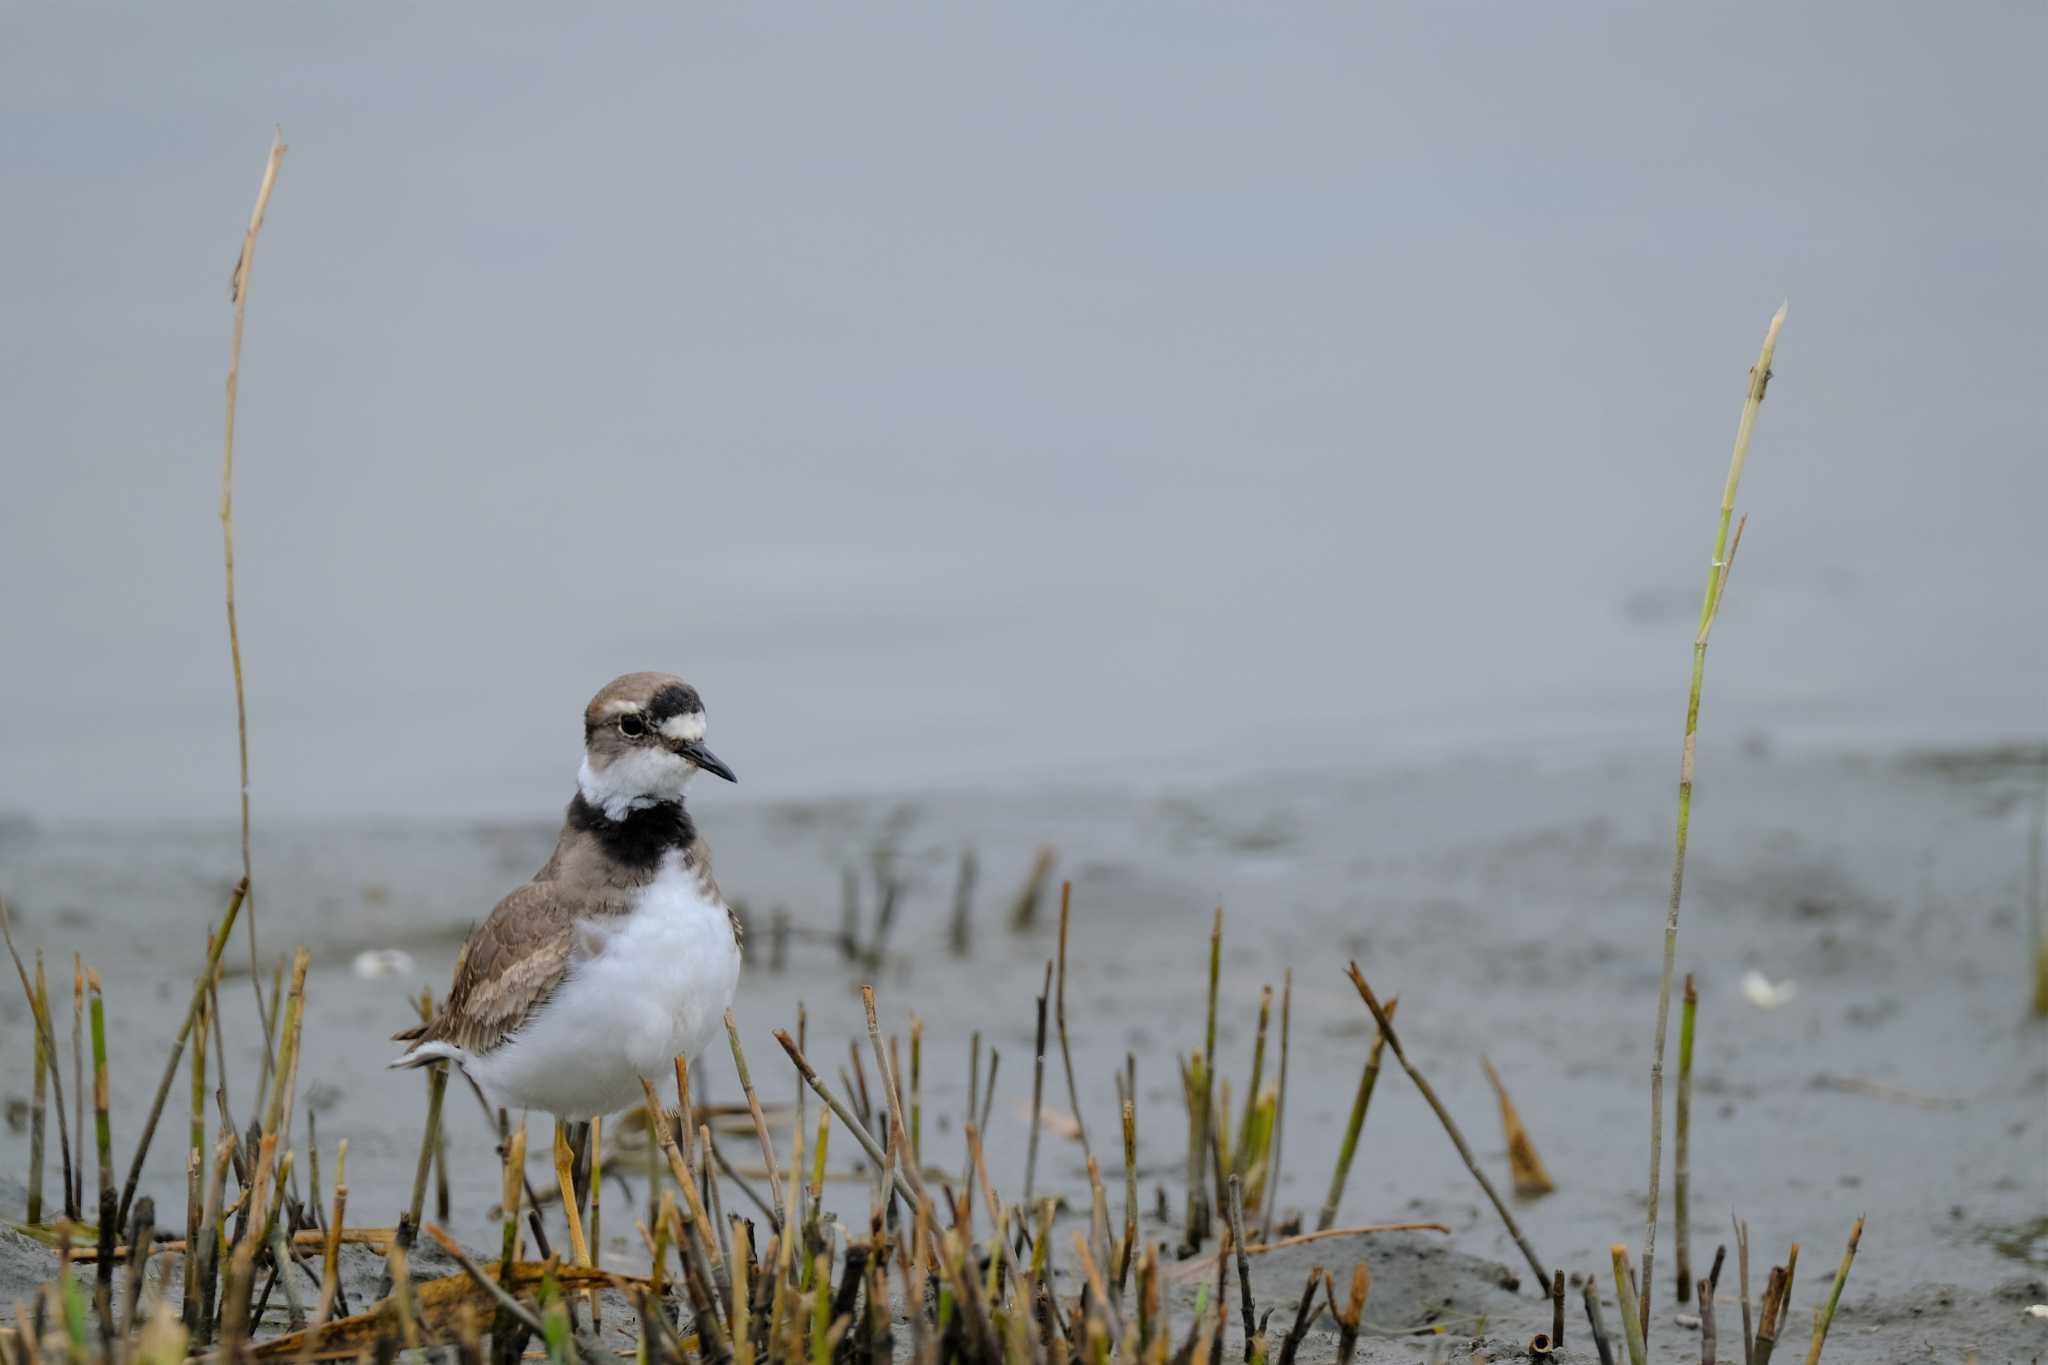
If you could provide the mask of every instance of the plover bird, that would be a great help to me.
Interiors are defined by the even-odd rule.
[[[674,1057],[693,1057],[716,1034],[734,995],[741,961],[740,929],[712,876],[710,852],[684,805],[684,787],[699,770],[734,782],[734,773],[704,747],[705,715],[696,690],[674,675],[642,671],[615,679],[584,710],[585,750],[577,786],[552,855],[533,880],[505,897],[471,935],[446,1000],[432,1020],[394,1035],[412,1047],[390,1065],[409,1068],[446,1060],[460,1067],[498,1105],[547,1111],[563,1122],[593,1119],[643,1101],[642,1079],[672,1087]]]

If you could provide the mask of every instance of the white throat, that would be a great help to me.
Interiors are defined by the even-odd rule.
[[[636,749],[601,769],[594,768],[586,753],[579,768],[578,787],[584,799],[614,821],[622,820],[632,811],[679,800],[689,779],[697,772],[696,765],[664,749]]]

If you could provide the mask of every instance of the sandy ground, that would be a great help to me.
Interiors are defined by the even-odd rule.
[[[1003,921],[1036,847],[1049,843],[1075,888],[1068,1007],[1083,1116],[1120,1209],[1113,1073],[1136,1056],[1142,1189],[1179,1205],[1186,1142],[1174,1059],[1199,1045],[1208,917],[1226,906],[1220,1062],[1241,1097],[1261,986],[1295,973],[1281,1208],[1315,1216],[1371,1031],[1341,968],[1355,957],[1383,996],[1399,994],[1403,1038],[1497,1180],[1506,1182],[1504,1143],[1479,1056],[1500,1068],[1559,1191],[1515,1209],[1546,1263],[1598,1277],[1616,1334],[1608,1245],[1642,1243],[1649,1047],[1666,892],[1675,762],[1658,756],[1588,767],[1473,765],[1411,773],[1301,775],[1201,789],[1048,792],[966,800],[759,806],[710,790],[694,803],[729,893],[746,900],[754,928],[738,1015],[765,1098],[786,1105],[793,1080],[770,1036],[806,1005],[811,1054],[829,1074],[861,1032],[858,984],[874,981],[891,1031],[915,1008],[925,1021],[924,1140],[932,1162],[957,1168],[970,1032],[1002,1053],[989,1162],[1006,1196],[1022,1188],[1035,1004],[1057,927],[1054,901],[1021,933]],[[2048,1290],[2048,1029],[2027,1021],[2025,876],[2036,787],[1997,763],[1723,753],[1703,754],[1679,961],[1701,991],[1693,1167],[1694,1265],[1708,1264],[1733,1212],[1750,1220],[1756,1282],[1795,1240],[1803,1246],[1789,1340],[1803,1345],[1853,1219],[1868,1223],[1827,1351],[1832,1361],[2027,1360],[2048,1352],[2048,1325],[2024,1315]],[[302,1087],[325,1151],[350,1140],[351,1221],[391,1223],[409,1190],[424,1102],[420,1078],[382,1070],[412,991],[445,984],[462,931],[546,855],[550,824],[513,827],[261,828],[257,851],[263,953],[304,941],[314,953]],[[117,1152],[129,1153],[201,946],[238,860],[232,831],[194,827],[49,827],[0,825],[0,889],[16,908],[16,939],[58,961],[81,948],[107,983]],[[1389,1059],[1339,1221],[1440,1220],[1453,1232],[1321,1243],[1256,1258],[1259,1303],[1286,1322],[1309,1265],[1373,1265],[1367,1358],[1510,1356],[1549,1320],[1526,1266],[1421,1099]],[[0,1213],[19,1217],[27,1158],[28,1020],[13,989],[0,992]],[[879,968],[848,962],[827,939],[840,927],[840,870],[860,867],[863,921],[876,910],[869,864],[886,843],[905,886]],[[489,1135],[474,1099],[450,1090],[453,1226],[479,1244],[497,1185]],[[1657,1359],[1698,1358],[1671,1299],[1668,1154],[1653,1324]],[[161,1205],[182,1206],[182,1082],[147,1170]],[[945,946],[955,866],[969,846],[981,863],[969,955]],[[1085,1194],[1080,1144],[1048,1131],[1038,1188]],[[368,948],[404,949],[417,971],[365,980],[351,965]],[[1751,969],[1795,990],[1777,1009],[1758,1008],[1740,987]],[[20,1294],[33,1254],[0,1246],[0,1299]],[[230,1046],[237,1112],[253,1090],[253,1047]],[[699,1068],[714,1101],[738,1098],[722,1054]],[[776,971],[767,927],[780,909],[798,931]],[[606,1256],[629,1269],[638,1238],[608,1222]],[[1576,1358],[1590,1358],[1576,1292],[1566,1338]],[[1739,1327],[1724,1304],[1721,1358],[1740,1359]],[[834,1185],[846,1213],[864,1217],[863,1185]],[[1069,1108],[1055,1054],[1046,1079],[1049,1106]],[[249,1011],[246,980],[223,987],[230,1013]],[[1326,1319],[1305,1358],[1331,1350]]]

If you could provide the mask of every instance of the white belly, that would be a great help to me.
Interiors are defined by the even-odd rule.
[[[695,874],[682,865],[680,852],[669,854],[654,881],[638,893],[630,913],[593,935],[594,952],[575,963],[546,1006],[502,1047],[480,1057],[465,1057],[465,1067],[496,1102],[583,1120],[641,1103],[643,1076],[673,1103],[673,1059],[679,1054],[693,1059],[720,1030],[736,986],[741,956],[725,906],[702,894]]]

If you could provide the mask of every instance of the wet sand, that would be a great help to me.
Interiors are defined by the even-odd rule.
[[[1141,1187],[1179,1207],[1186,1141],[1174,1058],[1199,1045],[1208,917],[1226,906],[1219,1062],[1242,1097],[1260,988],[1294,969],[1293,1041],[1280,1208],[1315,1216],[1372,1029],[1341,969],[1355,957],[1382,996],[1400,995],[1402,1035],[1497,1181],[1506,1182],[1504,1145],[1479,1055],[1499,1067],[1559,1191],[1516,1210],[1547,1263],[1599,1277],[1616,1337],[1608,1245],[1641,1250],[1649,1051],[1666,893],[1675,760],[1657,754],[1593,766],[1473,765],[1365,775],[1315,774],[1223,785],[762,806],[709,790],[693,802],[729,894],[746,901],[754,929],[737,1013],[765,1099],[788,1100],[793,1079],[770,1035],[807,1005],[811,1054],[829,1074],[862,1031],[858,984],[874,980],[890,1030],[914,1007],[925,1020],[925,1142],[931,1163],[957,1168],[970,1030],[1003,1053],[988,1159],[1006,1197],[1022,1191],[1035,995],[1056,939],[1056,899],[1020,934],[1003,922],[1036,847],[1050,843],[1075,887],[1068,1009],[1084,1116],[1120,1212],[1113,1076],[1128,1051],[1137,1057]],[[2048,1029],[2026,1020],[2028,932],[2022,904],[2033,787],[1998,764],[1710,752],[1703,755],[1679,960],[1701,991],[1692,1163],[1695,1267],[1703,1273],[1734,1212],[1750,1220],[1755,1283],[1796,1239],[1803,1249],[1788,1342],[1804,1343],[1853,1219],[1868,1225],[1828,1346],[1829,1360],[2026,1359],[2048,1349],[2048,1326],[2022,1314],[2048,1292]],[[411,992],[445,985],[462,932],[546,856],[552,823],[525,826],[259,827],[257,925],[266,957],[303,940],[313,951],[301,1088],[326,1153],[350,1139],[351,1222],[392,1223],[409,1190],[425,1098],[419,1077],[383,1071]],[[239,858],[231,829],[9,824],[0,828],[0,878],[24,949],[43,945],[69,993],[68,952],[80,947],[105,979],[115,1078],[114,1137],[124,1172],[169,1033]],[[1339,1222],[1438,1220],[1454,1230],[1363,1244],[1376,1276],[1364,1356],[1399,1361],[1479,1337],[1497,1359],[1549,1324],[1525,1266],[1419,1096],[1388,1059]],[[874,916],[871,852],[887,840],[906,884],[880,970],[845,961],[836,947],[842,867],[862,868],[862,915]],[[449,1095],[454,1230],[479,1244],[498,1183],[482,1112],[458,1086]],[[1257,1258],[1261,1303],[1283,1324],[1311,1262],[1347,1274],[1356,1248],[1323,1243]],[[1668,1138],[1653,1354],[1697,1356],[1697,1336],[1673,1317]],[[12,987],[0,994],[0,1100],[27,1097],[28,1017]],[[981,861],[971,954],[955,959],[945,945],[955,865],[969,845]],[[161,1129],[144,1188],[182,1205],[182,1087]],[[1039,1187],[1086,1199],[1080,1146],[1049,1130],[1040,1155]],[[0,1206],[19,1216],[27,1133],[0,1127]],[[417,973],[363,980],[350,964],[372,948],[403,948]],[[1759,1009],[1740,988],[1749,970],[1797,988],[1779,1008]],[[1740,1358],[1731,1245],[1720,1320],[1722,1358]],[[253,1046],[230,1044],[237,1113],[253,1091]],[[698,1069],[714,1101],[738,1098],[722,1051]],[[776,973],[766,928],[779,908],[799,931]],[[607,1255],[630,1266],[638,1238],[607,1220]],[[865,1219],[862,1184],[834,1186],[845,1211]],[[1056,1055],[1047,1074],[1048,1107],[1068,1108]],[[225,1009],[247,1015],[248,985],[224,983]],[[1567,1342],[1587,1345],[1575,1293]],[[1326,1318],[1305,1358],[1329,1353]],[[1382,1335],[1437,1326],[1443,1337]]]

